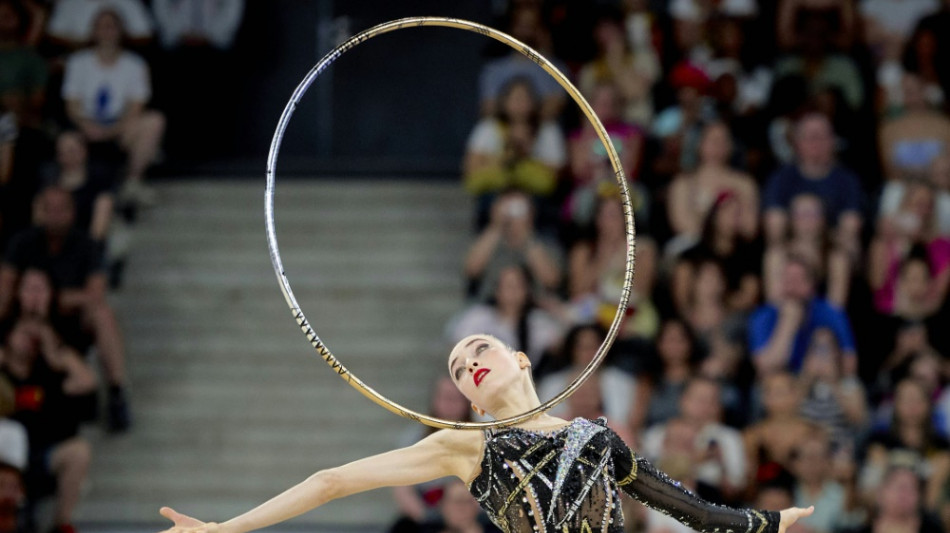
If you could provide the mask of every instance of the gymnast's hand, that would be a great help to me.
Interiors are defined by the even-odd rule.
[[[814,510],[814,505],[807,508],[789,508],[781,511],[780,516],[779,533],[785,533],[789,527],[793,525],[799,518],[810,516]]]
[[[174,526],[161,533],[220,533],[220,529],[219,524],[211,522],[203,522],[194,518],[179,513],[168,507],[161,507],[160,514],[174,522]]]

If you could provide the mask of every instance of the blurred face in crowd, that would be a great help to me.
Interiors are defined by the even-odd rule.
[[[703,131],[700,147],[700,158],[704,164],[717,165],[726,165],[731,154],[732,148],[731,134],[725,124],[721,122],[716,122],[707,126]]]
[[[96,16],[94,20],[92,33],[94,42],[98,45],[102,45],[116,47],[120,44],[122,35],[122,23],[117,14],[111,11],[103,11]]]
[[[835,334],[828,328],[819,328],[814,331],[803,364],[803,373],[820,381],[828,383],[836,383],[840,377],[840,351]]]
[[[618,21],[608,19],[603,19],[598,22],[595,27],[593,36],[599,48],[603,52],[614,52],[621,50],[625,47],[626,39],[622,28]]]
[[[797,126],[795,136],[795,145],[800,162],[805,165],[826,166],[833,162],[835,149],[835,137],[830,123],[824,115],[812,114],[801,119]]]
[[[9,467],[4,466],[0,468],[0,533],[15,533],[19,531],[18,527],[18,522],[19,508],[24,499],[24,491],[20,473]]]
[[[693,289],[692,293],[695,300],[710,301],[719,301],[723,298],[726,291],[726,280],[723,272],[719,264],[713,261],[703,261],[698,267],[693,285]]]
[[[926,351],[914,357],[909,368],[909,377],[919,382],[925,390],[932,392],[936,391],[940,385],[942,371],[941,367],[942,363],[938,355],[932,351]]]
[[[901,424],[924,426],[930,423],[930,416],[929,399],[926,391],[922,385],[913,379],[905,379],[897,385],[894,398],[894,413],[895,421]]]
[[[18,294],[21,311],[25,314],[32,316],[43,318],[48,317],[52,300],[53,291],[49,278],[44,272],[34,269],[30,269],[25,271],[21,277]]]
[[[86,145],[81,135],[77,132],[67,132],[60,135],[57,140],[56,149],[57,163],[64,169],[74,169],[81,168],[85,165],[87,158],[87,150]]]
[[[39,353],[39,338],[33,334],[32,326],[25,321],[20,321],[7,336],[7,349],[5,353],[6,358],[5,363],[14,374],[24,378],[30,374],[35,360]]]
[[[495,296],[499,309],[506,310],[518,310],[523,309],[527,302],[529,294],[530,288],[523,269],[518,266],[510,266],[500,270]]]
[[[720,394],[719,386],[715,382],[703,379],[692,380],[684,391],[680,403],[680,411],[683,417],[695,424],[705,424],[717,422],[721,413]]]
[[[719,201],[715,207],[716,211],[714,216],[715,232],[719,236],[730,238],[739,233],[742,221],[742,213],[738,199],[734,194]]]
[[[692,345],[684,324],[677,320],[669,320],[663,324],[657,339],[657,350],[664,364],[669,365],[673,364],[677,365],[689,363],[692,351]]]
[[[445,489],[441,505],[442,515],[447,531],[465,531],[477,523],[477,518],[480,511],[479,504],[469,492],[464,483],[452,480]]]
[[[698,435],[698,430],[697,428],[678,419],[672,419],[666,425],[663,443],[663,451],[664,455],[684,455],[689,457],[693,457],[697,456],[696,449],[696,442]]]
[[[512,15],[511,24],[511,32],[512,36],[533,48],[537,48],[540,43],[543,31],[540,12],[537,8],[531,7],[521,7],[516,9]]]
[[[592,98],[590,103],[594,112],[602,122],[606,123],[617,120],[620,114],[620,96],[616,87],[611,83],[601,83],[594,88]]]
[[[585,366],[593,360],[603,339],[599,331],[596,328],[588,327],[577,332],[571,356],[571,360],[574,365],[581,366]]]
[[[877,503],[881,515],[890,518],[912,518],[918,514],[920,507],[920,481],[918,477],[912,470],[904,468],[896,468],[887,475],[879,490]]]
[[[931,279],[930,268],[927,262],[922,258],[914,258],[906,261],[901,268],[897,284],[897,293],[911,302],[928,301],[931,288]]]
[[[819,435],[814,435],[803,440],[798,447],[793,462],[794,475],[803,483],[810,484],[823,482],[827,477],[831,469],[830,460],[830,447],[827,439]]]
[[[825,220],[822,200],[817,195],[809,194],[799,194],[792,199],[790,209],[792,234],[796,237],[811,240],[816,240],[824,237],[825,227]]]
[[[768,413],[773,416],[783,417],[796,415],[799,411],[801,396],[794,376],[788,373],[783,372],[769,375],[765,380],[763,386],[763,401]]]
[[[806,302],[812,298],[814,294],[814,282],[812,275],[807,266],[801,263],[800,260],[787,260],[783,270],[782,285],[782,293],[784,298],[801,302]]]
[[[449,355],[448,362],[450,375],[459,391],[474,405],[491,412],[492,406],[515,390],[519,390],[523,379],[530,379],[530,375],[526,376],[530,371],[530,362],[523,353],[513,351],[503,343],[494,337],[483,334],[476,334],[467,337],[458,342]]]
[[[449,420],[467,420],[470,415],[470,405],[466,398],[461,394],[451,378],[444,377],[437,380],[436,386],[432,400],[431,411],[433,416]]]
[[[71,196],[67,191],[57,188],[50,188],[43,192],[41,198],[40,203],[44,225],[48,234],[55,236],[65,236],[72,227],[74,222],[75,214],[73,200]]]
[[[533,87],[526,81],[520,81],[514,83],[503,96],[502,106],[507,117],[514,122],[526,121],[536,109],[537,103],[535,96]]]
[[[934,210],[934,191],[928,186],[921,183],[916,183],[909,186],[905,193],[904,206],[907,212],[912,213],[917,216],[921,222],[929,221],[932,217]]]
[[[597,232],[599,237],[610,237],[619,238],[625,234],[625,227],[623,205],[619,198],[605,198],[600,201],[597,212],[596,221]]]

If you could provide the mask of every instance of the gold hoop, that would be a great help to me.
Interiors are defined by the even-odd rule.
[[[341,378],[369,399],[395,414],[438,428],[467,429],[484,429],[510,426],[526,420],[553,407],[574,393],[591,375],[603,359],[617,336],[626,311],[631,291],[634,267],[635,231],[631,198],[619,157],[604,127],[580,92],[552,63],[530,47],[503,32],[467,20],[439,17],[410,17],[383,23],[356,34],[323,57],[310,71],[294,91],[281,116],[271,143],[266,172],[265,205],[267,240],[272,263],[285,299],[297,323],[319,355]],[[281,142],[294,110],[309,87],[322,72],[345,52],[373,37],[404,28],[434,26],[463,29],[484,35],[506,44],[521,53],[540,66],[565,89],[594,127],[608,154],[622,198],[626,232],[626,268],[623,288],[615,317],[595,357],[578,377],[561,393],[536,408],[516,416],[490,422],[469,422],[444,420],[419,413],[393,402],[370,387],[349,371],[329,350],[310,325],[295,298],[283,268],[277,244],[273,204],[276,163]]]

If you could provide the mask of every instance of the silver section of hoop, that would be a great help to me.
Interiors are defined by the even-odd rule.
[[[282,292],[295,320],[319,355],[341,378],[375,403],[396,414],[437,428],[470,429],[482,429],[510,426],[526,420],[553,407],[574,393],[591,375],[603,359],[618,334],[629,301],[634,270],[635,231],[632,202],[619,157],[604,127],[578,89],[549,61],[527,45],[502,32],[480,24],[460,19],[440,17],[410,17],[387,22],[362,31],[338,46],[320,60],[308,73],[296,88],[284,109],[273,136],[267,161],[265,197],[266,234],[271,261]],[[277,158],[286,128],[300,100],[317,77],[345,52],[373,37],[403,28],[417,26],[434,26],[458,28],[484,35],[504,43],[526,56],[546,71],[565,89],[594,127],[608,154],[623,201],[627,245],[625,279],[615,317],[595,357],[578,377],[561,393],[534,409],[516,416],[490,422],[467,422],[446,420],[424,415],[393,402],[370,387],[350,372],[329,350],[310,325],[296,299],[284,270],[278,247],[274,214],[274,196]]]

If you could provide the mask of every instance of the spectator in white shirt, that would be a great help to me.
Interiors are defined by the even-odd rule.
[[[141,184],[146,170],[155,158],[164,133],[165,121],[163,114],[145,107],[151,96],[151,85],[149,68],[142,58],[122,48],[123,21],[115,11],[105,10],[97,15],[94,22],[94,47],[71,54],[66,65],[62,92],[69,118],[90,143],[116,143],[127,155],[127,177],[120,198],[142,203],[152,203],[152,193]]]

